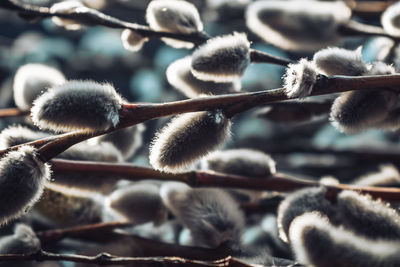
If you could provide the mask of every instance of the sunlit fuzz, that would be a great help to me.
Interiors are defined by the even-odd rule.
[[[52,67],[46,65],[40,64],[32,63],[21,66],[17,71],[14,77],[13,86],[14,101],[17,107],[21,110],[28,111],[31,107],[33,102],[38,96],[44,92],[49,88],[64,83],[66,80],[63,74],[58,70]]]
[[[50,8],[50,12],[52,13],[56,13],[69,14],[75,12],[76,9],[84,6],[80,1],[70,0],[53,4]],[[58,26],[63,27],[67,30],[78,30],[82,28],[82,25],[74,20],[62,18],[61,17],[53,16],[52,19],[53,23],[57,25]]]
[[[101,221],[102,215],[102,205],[91,196],[82,191],[79,195],[77,190],[74,194],[69,194],[68,190],[63,190],[64,188],[55,186],[51,183],[47,183],[46,187],[41,197],[33,208],[33,217],[42,223],[51,227],[66,227],[85,224],[97,223]]]
[[[296,218],[291,225],[289,234],[291,242],[291,246],[297,261],[308,266],[319,267],[335,267],[339,266],[346,267],[364,267],[387,266],[396,266],[400,265],[400,241],[386,241],[366,238],[355,234],[342,228],[331,225],[327,218],[317,213],[307,213]]]
[[[118,189],[114,191],[106,198],[105,205],[105,216],[112,221],[124,221],[131,222],[135,224],[141,224],[151,222],[158,224],[164,222],[167,218],[168,212],[161,199],[158,186],[150,183],[136,183],[123,188]]]
[[[102,176],[98,174],[88,174],[76,172],[74,173],[61,173],[55,172],[53,176],[52,184],[73,189],[78,189],[82,191],[95,192],[109,193],[116,182],[116,177],[110,175]],[[107,162],[122,162],[123,158],[119,150],[115,148],[115,146],[108,142],[102,142],[96,145],[93,145],[83,142],[73,146],[64,152],[60,154],[57,158],[73,160],[81,160]]]
[[[138,125],[126,128],[107,134],[98,137],[93,141],[97,144],[104,142],[109,142],[115,146],[121,153],[124,159],[127,160],[131,158],[135,153],[143,144],[143,132],[145,131],[145,127],[142,123]]]
[[[362,176],[356,179],[353,183],[357,185],[368,186],[391,187],[400,187],[400,175],[399,171],[394,165],[390,164],[380,165],[378,172],[372,172]]]
[[[74,130],[85,130],[89,132],[102,131],[106,130],[117,125],[119,121],[119,109],[121,108],[123,101],[121,97],[110,84],[102,84],[91,81],[70,81],[61,85],[53,87],[36,99],[31,110],[31,116],[34,124],[42,129],[48,129],[57,132],[66,132]]]
[[[340,220],[342,225],[347,228],[358,234],[366,236],[370,238],[378,238],[394,240],[400,240],[400,215],[385,202],[372,200],[371,197],[365,195],[361,195],[353,191],[342,191],[337,198],[337,207],[341,218]]]
[[[317,81],[317,77],[318,73],[315,65],[312,61],[308,61],[308,60],[304,58],[299,60],[299,62],[295,64],[289,64],[286,70],[286,72],[283,78],[284,80],[284,89],[287,96],[291,98],[304,98],[308,96],[312,93],[313,88]]]
[[[324,74],[329,76],[334,75],[358,76],[365,75],[368,71],[368,65],[362,58],[362,48],[361,46],[355,50],[349,50],[341,48],[335,47],[326,48],[321,50],[314,54],[313,60],[319,71]]]
[[[37,158],[36,149],[30,146],[23,146],[15,151],[10,152],[0,159],[0,190],[0,202],[4,203],[0,208],[0,224],[3,224],[20,216],[38,200],[42,193],[45,183],[50,177],[50,168],[48,164],[41,161]]]
[[[383,62],[377,61],[372,63],[369,70],[367,74],[370,75],[384,75],[395,74],[396,72],[396,71],[393,65],[390,65]]]
[[[203,31],[203,24],[200,18],[200,16],[195,6],[187,1],[169,0],[154,0],[149,3],[146,12],[146,18],[147,22],[151,28],[157,31],[161,31],[186,34],[191,34]],[[161,38],[165,43],[176,48],[186,48],[191,49],[194,45],[190,42],[180,41],[169,38]]]
[[[240,91],[241,87],[240,80],[236,80],[232,82],[225,82],[219,83],[211,81],[205,81],[198,79],[192,74],[191,70],[191,66],[192,58],[188,56],[172,63],[167,69],[166,73],[167,79],[170,84],[189,98],[193,98],[198,96],[201,94],[210,94],[214,95],[227,94],[236,92]]]
[[[201,163],[202,169],[207,169],[219,172],[245,176],[250,177],[267,177],[272,175],[276,173],[275,162],[270,156],[260,151],[255,150],[251,149],[230,149],[228,150],[216,151],[203,158]]]
[[[229,135],[230,125],[230,120],[220,111],[206,111],[204,112],[188,113],[177,116],[157,134],[150,147],[150,164],[156,169],[168,172],[174,172],[183,170],[202,157],[215,150],[222,145]]]
[[[143,46],[145,42],[146,42],[150,39],[146,37],[145,37],[138,33],[134,31],[127,29],[126,29],[122,31],[121,38],[123,46],[125,49],[130,51],[135,52],[139,51]]]
[[[234,200],[223,190],[211,188],[199,188],[193,189],[174,183],[164,183],[160,190],[160,194],[165,204],[184,226],[188,228],[195,244],[200,246],[214,248],[227,241],[232,246],[238,245],[240,240],[240,236],[244,226],[244,215]]]
[[[288,242],[288,234],[289,228],[292,222],[296,217],[308,212],[317,211],[321,212],[329,217],[334,217],[335,211],[330,201],[326,199],[326,188],[321,187],[319,188],[308,188],[299,190],[289,195],[283,200],[279,206],[278,211],[277,222],[278,220],[279,236],[283,241]]]
[[[396,105],[398,96],[395,92],[382,89],[378,89],[357,91],[351,91],[342,93],[338,98],[336,98],[331,108],[330,119],[332,123],[339,131],[347,134],[351,134],[370,128],[377,126],[381,122],[385,120],[391,111]]]
[[[232,34],[215,37],[209,40],[204,44],[198,47],[192,54],[191,71],[196,78],[206,81],[223,82],[235,82],[236,80],[241,78],[250,63],[250,44],[245,33],[238,33],[236,32]]]
[[[17,224],[14,228],[14,234],[12,235],[4,236],[0,238],[0,254],[31,254],[39,251],[41,247],[41,244],[39,239],[34,232],[28,225],[22,224]],[[10,264],[12,262],[7,262]]]
[[[383,13],[381,17],[381,23],[385,31],[391,35],[395,36],[396,37],[400,37],[400,3],[394,3],[394,4],[388,7]]]
[[[30,128],[20,125],[16,125],[18,126],[10,126],[2,131],[0,134],[0,149],[5,149],[9,147],[25,143],[44,138],[45,138],[51,135],[48,134],[43,132],[31,130]]]
[[[265,41],[283,49],[289,50],[312,51],[340,42],[340,37],[336,30],[341,24],[345,24],[351,18],[351,10],[346,4],[340,1],[331,2],[311,1],[256,1],[248,5],[245,16],[247,27],[253,32]]]

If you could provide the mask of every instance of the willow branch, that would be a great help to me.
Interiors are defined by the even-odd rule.
[[[399,37],[396,37],[391,35],[385,31],[382,27],[364,24],[356,21],[355,20],[351,20],[347,23],[339,26],[338,30],[341,35],[346,36],[380,36],[389,38],[395,41],[399,41],[400,39]]]
[[[349,0],[351,1],[346,1],[346,3],[352,10],[352,14],[356,15],[357,16],[366,17],[379,16],[391,5],[397,2],[395,1],[359,1]]]
[[[82,263],[102,265],[129,265],[133,264],[136,265],[144,264],[154,266],[196,266],[219,267],[224,266],[241,267],[249,267],[253,266],[242,262],[234,258],[230,257],[218,260],[212,261],[192,260],[179,257],[120,257],[105,253],[101,253],[95,256],[89,256],[73,254],[58,254],[41,250],[34,254],[27,255],[21,254],[8,254],[0,255],[0,261],[24,261],[28,260],[41,261],[64,261]]]
[[[258,190],[265,190],[283,192],[288,192],[307,187],[321,186],[318,182],[300,179],[281,174],[277,174],[273,176],[254,178],[208,171],[193,171],[178,173],[167,173],[158,171],[150,168],[131,165],[126,163],[118,164],[114,163],[94,162],[64,160],[54,159],[52,162],[52,168],[54,172],[73,174],[75,173],[95,175],[99,177],[117,177],[114,179],[119,179],[123,178],[131,181],[135,181],[147,179],[154,179],[164,181],[177,181],[185,183],[193,187],[209,187],[232,188]],[[369,194],[375,198],[380,198],[389,201],[400,201],[400,188],[372,187],[365,187],[343,184],[332,186],[327,186],[328,191],[337,192],[344,190],[353,190],[365,194]]]
[[[255,92],[241,93],[234,94],[203,97],[166,103],[152,104],[145,103],[129,104],[123,105],[119,112],[120,118],[120,122],[117,126],[106,131],[91,133],[80,131],[54,136],[27,143],[39,149],[39,157],[46,162],[58,155],[73,145],[91,138],[108,133],[144,122],[166,116],[171,116],[188,112],[205,111],[219,109],[223,111],[228,117],[232,117],[240,113],[255,107],[274,102],[289,100],[283,88]],[[364,76],[359,77],[355,76],[328,76],[319,75],[316,83],[313,88],[311,95],[322,95],[347,91],[373,89],[383,87],[392,90],[399,90],[400,82],[400,74],[390,75]],[[0,152],[0,156],[11,150],[16,150],[19,146],[14,146]]]
[[[41,231],[36,233],[37,237],[40,239],[42,244],[50,243],[52,242],[56,242],[64,238],[69,237],[83,237],[92,235],[100,235],[106,232],[121,228],[133,225],[131,223],[121,222],[110,222],[108,223],[99,223],[87,225],[81,225],[79,226],[60,229]]]
[[[0,118],[7,117],[13,117],[20,116],[24,116],[29,114],[29,111],[23,111],[17,108],[6,108],[4,109],[0,109]]]

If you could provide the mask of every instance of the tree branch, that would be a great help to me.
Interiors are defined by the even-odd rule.
[[[312,181],[296,178],[281,174],[277,174],[269,177],[252,178],[222,173],[207,171],[193,171],[178,173],[168,173],[162,172],[149,168],[136,166],[129,164],[124,164],[97,162],[90,162],[55,159],[51,161],[54,173],[75,173],[97,175],[101,180],[101,177],[117,177],[114,179],[119,179],[123,178],[131,181],[135,181],[147,179],[154,179],[164,181],[177,181],[185,183],[193,187],[209,187],[232,188],[286,192],[297,190],[302,188],[320,186],[320,183]],[[363,187],[351,185],[341,184],[334,186],[327,186],[328,191],[337,192],[344,190],[353,190],[365,194],[369,194],[373,197],[389,201],[400,201],[400,188],[368,187]]]

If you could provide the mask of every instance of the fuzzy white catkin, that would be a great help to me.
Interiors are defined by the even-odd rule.
[[[241,87],[240,80],[236,80],[232,82],[227,82],[219,83],[211,81],[204,81],[196,78],[191,72],[191,65],[192,59],[189,55],[187,57],[177,60],[168,66],[166,73],[167,79],[170,84],[189,98],[193,98],[198,96],[201,94],[210,94],[214,95],[227,94],[236,92],[240,91]]]
[[[48,134],[43,132],[35,131],[32,130],[26,127],[21,125],[16,125],[18,126],[10,126],[3,130],[0,134],[0,149],[5,149],[12,146],[21,144],[48,137],[51,136]]]
[[[227,149],[229,150],[216,151],[209,154],[209,155],[202,159],[201,163],[202,169],[208,169],[220,172],[251,177],[268,177],[276,172],[275,161],[268,155],[260,151],[255,150],[251,149]]]
[[[52,67],[46,65],[40,64],[32,63],[21,66],[17,71],[14,77],[13,85],[14,101],[16,105],[19,109],[24,111],[29,110],[32,105],[32,102],[41,94],[49,88],[64,83],[66,80],[63,74],[58,70]]]
[[[351,18],[351,10],[346,4],[340,1],[325,2],[321,1],[267,1],[255,1],[248,6],[245,13],[247,27],[253,32],[265,41],[286,50],[313,51],[320,49],[329,45],[334,45],[340,42],[340,37],[337,32],[337,28],[342,24],[346,23]]]
[[[379,166],[379,170],[375,172],[372,172],[357,178],[353,183],[354,184],[364,186],[371,186],[396,187],[400,187],[400,175],[399,171],[394,165],[390,164],[386,164]]]
[[[68,0],[53,4],[50,8],[50,12],[55,13],[61,13],[66,14],[73,13],[77,8],[84,7],[84,5],[79,1],[72,0]],[[62,18],[61,17],[54,16],[52,19],[53,23],[57,25],[58,26],[63,27],[67,30],[78,30],[82,28],[82,25],[74,20]]]
[[[240,33],[234,32],[233,34],[225,35],[212,38],[195,50],[192,55],[191,72],[197,78],[204,81],[225,82],[235,82],[236,80],[241,78],[244,72],[250,63],[250,44],[245,33]]]
[[[381,17],[381,23],[385,31],[391,35],[395,36],[396,37],[400,37],[400,3],[397,2],[387,8],[383,13]]]
[[[151,222],[158,224],[164,222],[167,218],[168,212],[162,201],[159,192],[159,187],[153,184],[142,182],[144,183],[136,183],[123,188],[118,189],[112,192],[105,200],[105,214],[103,214],[109,218],[106,219],[113,221],[127,221],[136,224],[141,224]]]
[[[318,73],[315,65],[313,61],[309,61],[304,58],[299,60],[299,62],[295,64],[289,64],[286,70],[284,77],[284,90],[287,96],[291,98],[304,98],[310,95],[317,80]]]
[[[4,203],[0,207],[0,224],[4,224],[10,220],[17,218],[38,200],[42,193],[45,183],[50,177],[50,168],[48,164],[40,161],[36,156],[36,148],[29,146],[21,146],[18,150],[10,152],[0,159],[0,203]]]
[[[175,33],[190,34],[203,31],[203,24],[200,18],[200,16],[195,6],[187,1],[175,0],[154,0],[149,3],[146,12],[146,18],[147,22],[151,28],[157,31],[162,31]],[[185,48],[189,49],[193,47],[193,43],[167,38],[161,38],[165,43],[175,48]]]
[[[137,151],[143,144],[143,133],[146,128],[143,124],[138,124],[140,125],[133,126],[126,128],[107,134],[91,139],[94,144],[100,144],[104,142],[109,142],[115,146],[121,153],[125,160],[129,160]],[[0,141],[1,143],[1,138]]]
[[[193,189],[181,183],[173,182],[169,182],[163,184],[160,190],[160,194],[164,203],[183,225],[189,229],[193,240],[194,244],[205,247],[216,248],[224,242],[230,242],[230,246],[238,245],[244,225],[244,216],[237,204],[227,193],[219,189],[211,188],[199,188]]]
[[[102,84],[91,81],[69,81],[61,85],[52,88],[35,100],[31,112],[32,119],[35,125],[42,129],[46,129],[58,132],[66,132],[74,130],[85,130],[89,132],[100,131],[106,130],[117,125],[119,121],[119,110],[123,103],[121,96],[117,93],[112,85],[108,84]]]
[[[400,266],[400,241],[389,241],[378,239],[371,239],[357,235],[345,229],[331,225],[327,218],[318,213],[314,212],[305,214],[296,218],[293,222],[290,228],[289,234],[291,242],[291,246],[297,261],[308,266],[319,267],[334,267],[338,266],[349,267]]]
[[[210,111],[208,112],[202,112],[188,113],[180,115],[171,120],[171,122],[158,132],[150,147],[150,153],[149,157],[151,165],[156,169],[168,172],[176,172],[187,168],[196,161],[221,146],[228,137],[231,123],[229,119],[220,111]]]
[[[27,225],[23,224],[17,224],[14,228],[14,235],[4,236],[0,238],[0,254],[31,254],[36,252],[40,250],[41,246],[40,240],[38,238],[31,228]]]
[[[149,39],[134,31],[127,29],[126,29],[122,31],[121,36],[122,43],[124,48],[129,51],[136,52],[140,50],[143,47],[144,43],[148,41]]]
[[[321,50],[314,54],[313,60],[319,71],[324,74],[329,76],[334,75],[358,76],[365,75],[368,71],[368,65],[362,58],[362,48],[361,46],[355,50],[349,50],[341,48],[335,47],[326,48]]]

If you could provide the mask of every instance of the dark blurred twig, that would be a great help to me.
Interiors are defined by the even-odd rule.
[[[193,171],[178,173],[167,173],[158,171],[150,168],[131,165],[132,164],[124,164],[62,160],[52,160],[53,172],[66,173],[94,174],[100,178],[106,176],[118,179],[122,177],[127,180],[136,181],[146,179],[153,179],[165,181],[177,181],[185,183],[193,187],[209,187],[232,188],[259,190],[266,190],[282,192],[292,191],[306,187],[319,186],[321,185],[317,182],[300,179],[282,174],[277,174],[271,176],[256,178],[251,178],[223,173],[212,172],[208,171]],[[364,187],[342,184],[337,185],[327,186],[328,190],[336,193],[345,190],[353,190],[362,193],[369,194],[375,198],[380,198],[389,201],[400,201],[400,188],[394,188],[368,187]]]

